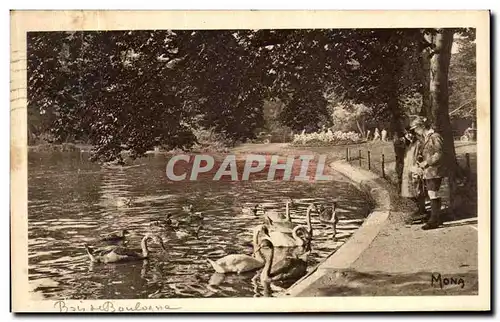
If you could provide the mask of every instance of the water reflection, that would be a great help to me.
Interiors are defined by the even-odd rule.
[[[259,271],[242,274],[216,275],[206,258],[215,260],[230,254],[252,254],[252,229],[263,221],[263,217],[242,212],[242,206],[259,203],[270,209],[284,210],[284,202],[289,196],[299,203],[296,208],[291,210],[292,221],[304,225],[307,205],[311,202],[329,202],[333,199],[338,200],[340,221],[337,238],[332,240],[329,228],[312,215],[314,231],[312,250],[307,260],[309,268],[313,267],[347,239],[361,224],[367,212],[365,199],[359,192],[341,177],[334,174],[336,181],[313,184],[306,182],[276,182],[258,181],[240,182],[203,180],[190,182],[169,182],[165,175],[166,156],[152,156],[137,162],[137,166],[123,170],[105,169],[88,162],[78,154],[65,153],[37,154],[30,153],[28,186],[29,212],[29,276],[34,292],[47,298],[98,299],[189,297],[236,297],[273,296],[278,291],[275,286],[264,287],[259,278]],[[139,248],[142,236],[151,231],[161,233],[167,252],[151,242],[151,256],[146,260],[105,265],[90,263],[83,246],[87,243],[101,250],[113,246],[97,242],[101,237],[125,229],[129,230],[128,245]],[[156,221],[164,221],[170,217],[181,221],[187,217],[182,207],[192,203],[196,209],[203,212],[203,222],[197,234],[192,232],[197,229],[196,223],[186,225],[187,234],[178,233],[175,229],[161,229],[151,224]],[[305,250],[291,248],[276,254],[276,258],[295,257]]]

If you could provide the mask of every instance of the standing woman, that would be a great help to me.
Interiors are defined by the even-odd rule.
[[[412,214],[411,221],[418,220],[423,220],[425,216],[425,197],[422,173],[418,167],[418,162],[423,161],[421,160],[420,149],[421,145],[415,134],[411,130],[407,130],[403,139],[406,147],[405,152],[401,183],[401,190],[400,192],[402,197],[414,200],[417,205],[417,211]]]

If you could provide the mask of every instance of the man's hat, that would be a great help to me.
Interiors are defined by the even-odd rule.
[[[409,129],[412,130],[418,127],[425,127],[425,126],[427,119],[423,117],[417,115],[413,115],[411,116],[410,117],[410,122]]]

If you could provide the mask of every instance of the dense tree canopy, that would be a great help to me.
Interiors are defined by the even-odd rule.
[[[31,134],[50,133],[54,140],[59,142],[80,140],[93,145],[96,159],[111,160],[119,157],[122,150],[129,150],[135,158],[156,146],[189,149],[196,140],[196,129],[208,129],[233,142],[254,138],[265,125],[263,104],[270,101],[280,102],[277,120],[284,126],[295,131],[313,131],[332,124],[332,92],[335,97],[335,104],[345,104],[345,108],[363,106],[363,117],[375,123],[390,120],[390,133],[401,134],[406,113],[411,112],[405,102],[419,97],[423,105],[429,98],[429,75],[423,67],[423,52],[431,53],[435,46],[432,39],[440,31],[415,29],[302,29],[298,30],[182,30],[54,32],[28,33],[28,111]],[[464,37],[459,56],[452,58],[452,65],[457,67],[451,83],[451,106],[459,113],[471,112],[470,108],[461,107],[474,91],[471,79],[475,76],[474,45]],[[360,132],[367,130],[358,123]],[[421,112],[429,114],[424,106]]]
[[[130,150],[133,156],[139,156],[148,150],[160,145],[170,148],[188,148],[195,140],[192,129],[201,126],[210,127],[234,140],[253,136],[256,128],[263,122],[261,108],[263,100],[263,91],[251,55],[247,55],[230,31],[219,32],[213,31],[121,31],[117,32],[82,32],[38,33],[29,35],[29,110],[56,115],[50,125],[50,129],[57,140],[86,139],[95,147],[95,157],[104,160],[114,160],[122,150]]]

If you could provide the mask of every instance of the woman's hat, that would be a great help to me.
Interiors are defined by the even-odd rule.
[[[409,129],[412,130],[418,127],[425,127],[425,126],[427,119],[423,117],[416,115],[412,115],[414,116],[410,116],[410,122]]]

